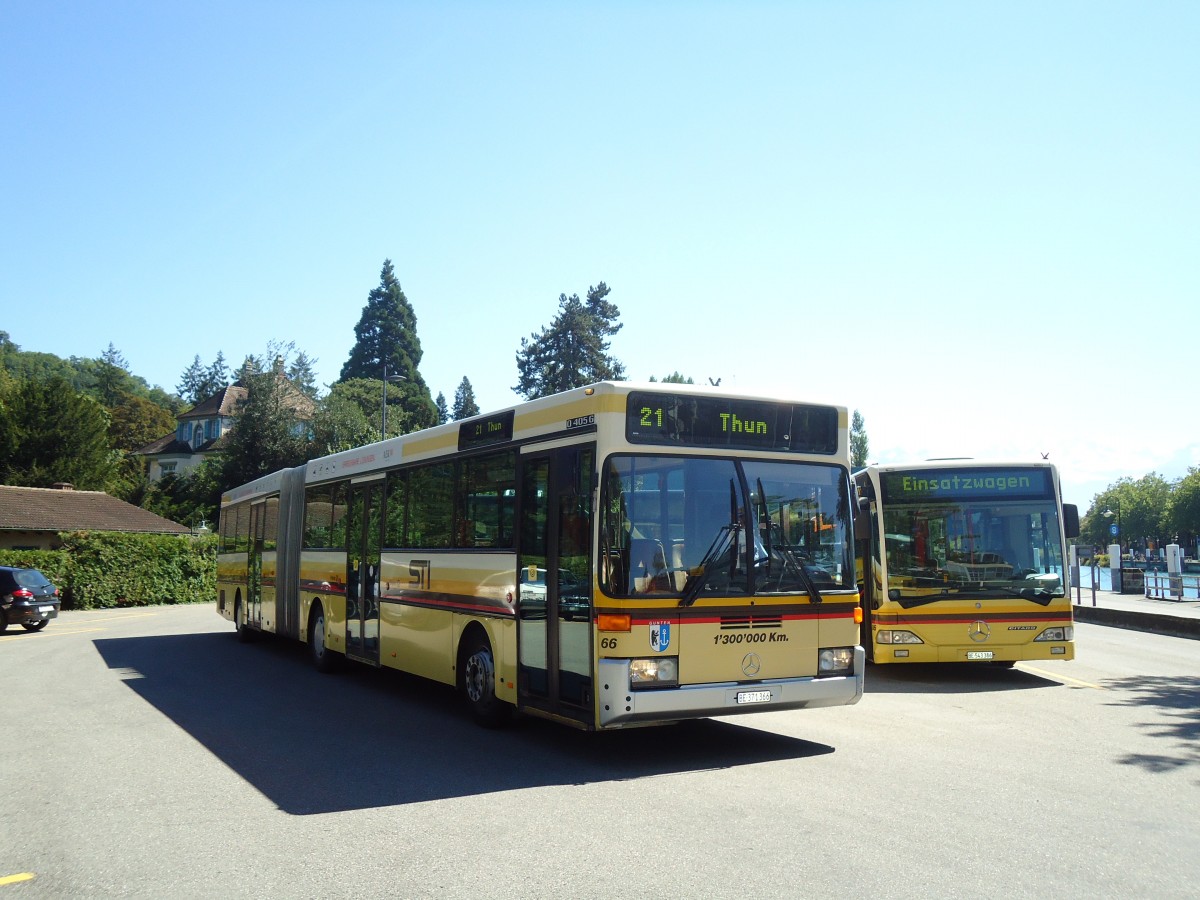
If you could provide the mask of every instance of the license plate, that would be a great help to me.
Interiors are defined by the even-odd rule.
[[[993,651],[968,651],[966,655],[968,660],[991,660],[995,657]]]
[[[736,703],[741,704],[766,702],[770,701],[772,696],[769,690],[761,691],[746,691],[738,692],[736,696]]]
[[[48,613],[54,610],[54,606],[43,606],[39,607],[39,611],[43,613]]]

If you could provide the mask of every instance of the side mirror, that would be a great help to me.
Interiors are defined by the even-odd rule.
[[[1069,539],[1078,537],[1080,532],[1080,522],[1077,504],[1063,504],[1063,508],[1064,528],[1065,536]]]
[[[859,503],[859,509],[853,520],[854,522],[854,537],[855,541],[869,541],[871,534],[871,518],[869,505],[869,501],[865,498],[860,498]]]

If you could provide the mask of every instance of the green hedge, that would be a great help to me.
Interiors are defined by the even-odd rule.
[[[0,550],[0,564],[39,568],[61,589],[64,609],[89,609],[202,602],[213,601],[216,595],[216,562],[217,540],[215,536],[129,534],[113,532],[73,532],[61,534],[62,549],[50,551],[26,551]]]

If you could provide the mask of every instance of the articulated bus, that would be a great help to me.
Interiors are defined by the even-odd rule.
[[[1010,666],[1021,660],[1074,659],[1073,618],[1065,565],[1065,538],[1078,535],[1078,509],[1062,504],[1057,470],[1049,463],[987,463],[957,460],[901,465],[872,465],[854,473],[860,518],[856,523],[857,554],[864,607],[864,643],[874,663],[987,662]]]
[[[261,631],[306,642],[316,667],[328,671],[348,659],[370,666],[394,668],[458,688],[481,724],[498,725],[515,709],[592,731],[738,713],[854,704],[862,697],[865,654],[858,641],[861,612],[855,579],[847,411],[841,407],[733,395],[708,388],[605,382],[321,458],[229,491],[221,498],[218,609],[246,640]]]

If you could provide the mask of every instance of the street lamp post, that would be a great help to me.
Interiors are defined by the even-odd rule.
[[[1121,526],[1120,504],[1118,500],[1113,500],[1112,503],[1117,506],[1115,514],[1109,506],[1102,514],[1107,518],[1112,519],[1115,515],[1118,541],[1119,546],[1123,546],[1123,532]]]
[[[387,363],[385,362],[383,368],[383,383],[382,402],[381,425],[381,440],[386,439],[387,403],[387,387],[389,382],[394,383],[400,383],[407,380],[405,376],[401,375],[393,375],[389,376],[387,372]]]

